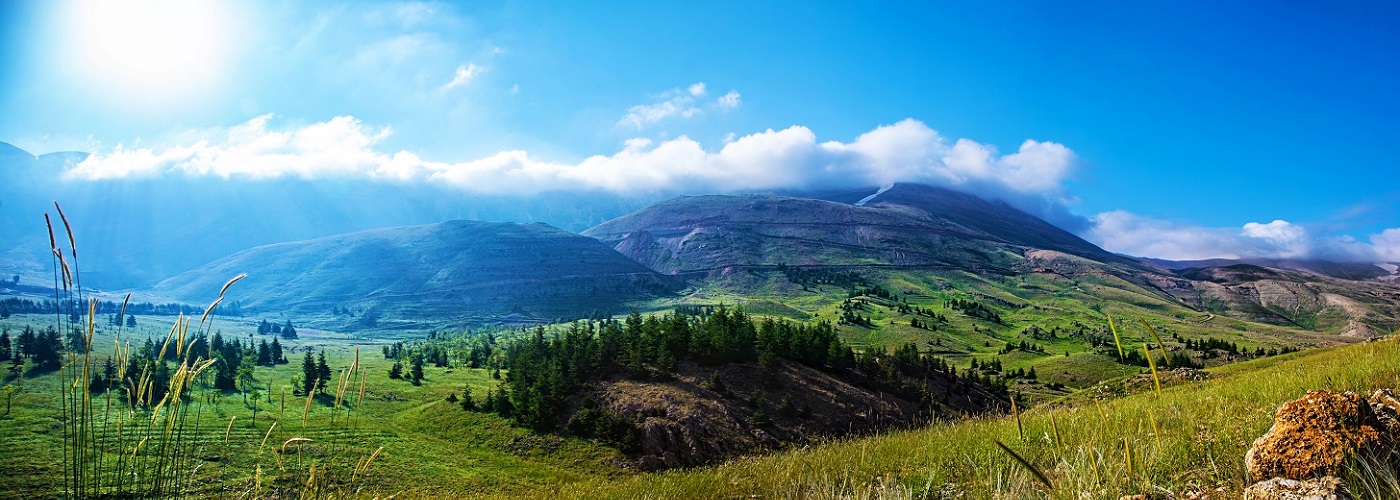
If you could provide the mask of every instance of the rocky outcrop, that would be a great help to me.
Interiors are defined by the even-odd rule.
[[[757,363],[732,363],[719,366],[705,366],[683,361],[667,380],[632,380],[621,378],[598,382],[583,399],[632,423],[636,430],[635,466],[643,471],[703,465],[758,450],[773,449],[874,432],[881,429],[910,427],[927,423],[931,417],[946,418],[1005,410],[1006,400],[978,386],[930,375],[927,388],[937,410],[930,415],[930,406],[884,390],[853,372],[833,373],[785,360],[766,368]]]
[[[1366,399],[1352,392],[1309,391],[1305,397],[1286,403],[1277,411],[1274,425],[1265,435],[1257,439],[1246,455],[1246,467],[1251,477],[1258,482],[1244,491],[1245,500],[1328,499],[1351,499],[1340,476],[1345,472],[1346,464],[1354,460],[1390,462],[1389,466],[1395,466],[1395,445],[1400,443],[1400,399],[1392,389],[1379,389]]]
[[[1278,477],[1289,479],[1304,479],[1339,474],[1341,466],[1350,458],[1361,452],[1376,450],[1390,442],[1390,437],[1368,403],[1360,396],[1352,392],[1309,391],[1305,397],[1286,403],[1277,411],[1274,425],[1265,435],[1256,440],[1246,456],[1246,468],[1255,481]]]
[[[1353,498],[1347,491],[1342,481],[1334,476],[1326,476],[1321,478],[1302,481],[1290,479],[1276,478],[1256,483],[1245,490],[1243,496],[1245,500],[1349,500]]]

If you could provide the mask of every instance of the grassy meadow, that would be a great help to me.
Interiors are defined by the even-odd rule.
[[[83,434],[92,453],[77,456],[64,443],[75,427],[61,388],[72,372],[32,374],[19,380],[7,376],[10,411],[0,419],[0,497],[23,498],[61,496],[65,469],[84,468],[93,479],[89,492],[111,491],[111,484],[161,484],[161,494],[178,491],[212,497],[362,497],[769,498],[1111,498],[1130,493],[1237,492],[1246,485],[1241,460],[1251,441],[1267,429],[1276,406],[1315,388],[1364,391],[1397,385],[1400,349],[1393,340],[1336,347],[1335,337],[1193,312],[1113,277],[1072,280],[1042,273],[995,279],[967,273],[920,274],[893,272],[875,276],[897,299],[863,296],[854,310],[869,324],[840,324],[837,332],[851,346],[887,349],[910,342],[961,367],[996,358],[1006,370],[1035,368],[1039,380],[1011,379],[1011,390],[1030,406],[1019,417],[986,416],[744,458],[705,468],[640,475],[621,452],[593,441],[531,432],[493,414],[466,411],[448,399],[468,388],[478,400],[499,383],[488,370],[426,365],[422,385],[391,378],[382,347],[421,334],[386,332],[351,334],[298,326],[299,338],[282,341],[288,363],[253,370],[253,393],[214,390],[208,380],[192,376],[179,403],[157,410],[126,407],[116,394],[95,395],[80,403],[92,423]],[[1212,381],[1170,382],[1159,397],[1142,379],[1147,369],[1121,363],[1083,335],[1035,336],[1027,328],[1089,329],[1104,339],[1103,314],[1116,316],[1125,349],[1141,349],[1151,338],[1142,322],[1151,323],[1173,351],[1183,349],[1180,339],[1218,338],[1246,349],[1329,346],[1298,353],[1212,367]],[[690,290],[685,297],[649,304],[647,310],[663,311],[680,304],[740,304],[757,316],[837,323],[850,288],[831,285],[798,286],[779,275],[750,273]],[[135,329],[93,324],[90,365],[149,338],[160,347],[177,317],[141,316]],[[305,352],[325,353],[336,387],[311,399],[293,394]],[[260,321],[298,320],[279,316],[213,317],[199,330],[255,343],[272,337],[255,334]],[[960,313],[945,305],[957,299],[987,303],[1005,320],[999,322]],[[26,326],[43,328],[55,323],[53,315],[16,314],[0,322],[13,335]],[[947,318],[933,329],[910,324],[931,319],[901,308],[901,304],[930,310]],[[1004,345],[1031,340],[1042,350],[1002,352]],[[83,356],[64,357],[69,370],[82,370]]]
[[[1246,486],[1242,462],[1249,443],[1267,429],[1276,406],[1311,389],[1367,391],[1400,384],[1400,344],[1392,340],[1318,349],[1213,368],[1211,381],[1168,383],[1159,397],[1147,383],[1127,397],[1099,400],[1088,390],[1022,411],[1020,423],[1012,416],[983,417],[738,459],[711,467],[641,475],[629,470],[619,452],[589,441],[532,433],[493,415],[465,411],[445,398],[469,385],[478,398],[496,384],[486,369],[427,367],[422,386],[390,378],[380,347],[388,342],[304,328],[298,339],[285,342],[289,364],[257,368],[255,377],[262,393],[256,418],[240,392],[218,392],[195,385],[185,406],[190,430],[180,442],[194,459],[180,472],[188,492],[204,496],[250,497],[315,496],[649,498],[946,498],[1113,498],[1128,493],[1224,490],[1233,494]],[[16,498],[52,496],[62,494],[63,437],[57,372],[25,378],[8,415],[0,420],[0,458],[7,472],[0,476],[0,495]],[[305,350],[325,351],[333,372],[339,374],[354,362],[356,348],[366,380],[363,401],[352,388],[337,411],[332,394],[307,401],[290,393]],[[122,341],[162,340],[167,331],[156,317],[146,317],[137,329],[120,331]],[[216,319],[213,328],[232,338],[257,329],[253,319]],[[118,403],[108,413],[105,395],[93,397],[98,419],[132,414]],[[1054,487],[1040,483],[1030,471],[997,446],[1000,441],[1042,473]],[[0,326],[47,325],[53,317],[16,315]],[[94,332],[94,346],[111,345],[118,332],[106,326]],[[107,458],[141,455],[138,444],[107,449]],[[149,418],[149,413],[137,409],[134,418]],[[96,358],[112,351],[97,348]]]
[[[1111,498],[1140,493],[1161,495],[1208,491],[1212,498],[1236,498],[1248,484],[1242,459],[1253,441],[1270,427],[1276,407],[1313,389],[1350,390],[1368,394],[1373,389],[1400,385],[1400,343],[1390,339],[1370,343],[1319,349],[1210,369],[1213,379],[1165,386],[1160,395],[1150,390],[1106,401],[1083,397],[1061,404],[1045,405],[1023,412],[1019,423],[1011,416],[977,418],[792,450],[771,455],[743,458],[718,466],[617,479],[592,479],[528,493],[528,497],[602,498]],[[1000,441],[1048,479],[1048,486],[998,446]]]
[[[237,391],[219,392],[197,381],[186,394],[185,434],[178,443],[194,460],[179,474],[187,491],[201,496],[278,497],[310,493],[314,496],[455,496],[517,492],[541,485],[626,474],[616,450],[582,440],[535,434],[493,414],[469,412],[445,399],[467,386],[478,399],[497,383],[486,369],[426,367],[422,386],[387,376],[393,361],[385,360],[380,347],[387,342],[300,328],[298,339],[284,341],[290,363],[272,367],[258,366],[254,375],[260,394],[254,419],[253,403]],[[63,493],[64,428],[58,371],[4,382],[19,388],[12,396],[9,414],[0,419],[0,498],[59,497]],[[354,362],[356,348],[365,377],[363,401],[359,399],[359,378],[354,378],[336,410],[334,390],[308,401],[293,394],[292,379],[301,373],[301,358],[308,349],[325,353],[335,379]],[[144,316],[135,330],[103,327],[94,332],[94,363],[114,352],[113,339],[138,345],[150,336],[159,346],[175,318]],[[91,396],[98,433],[105,420],[108,440],[115,444],[117,423],[124,418],[140,427],[152,416],[149,410],[128,410],[117,394],[105,395]],[[152,449],[128,439],[121,446],[111,445],[102,454],[111,464],[128,459],[138,470],[156,463],[140,461]],[[245,338],[257,329],[255,321],[215,320],[214,328],[226,337]],[[0,322],[13,335],[25,325],[46,326],[54,322],[53,316],[16,315]]]

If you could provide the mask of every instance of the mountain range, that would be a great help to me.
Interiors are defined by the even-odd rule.
[[[342,326],[378,326],[382,318],[438,324],[557,320],[686,302],[684,290],[716,284],[739,296],[764,293],[780,303],[801,294],[772,284],[776,277],[739,282],[721,279],[738,271],[772,274],[780,267],[827,269],[902,277],[957,273],[1007,278],[1039,274],[1063,276],[1069,285],[1087,278],[1188,311],[1225,314],[1256,322],[1365,337],[1390,330],[1400,323],[1396,265],[1307,261],[1167,261],[1119,256],[1008,204],[942,188],[909,183],[837,193],[682,196],[653,203],[588,193],[524,199],[470,197],[422,186],[293,180],[260,182],[258,190],[226,190],[217,180],[66,181],[61,172],[86,156],[74,152],[36,156],[0,142],[0,167],[11,178],[0,197],[0,236],[10,243],[0,259],[2,273],[41,278],[47,252],[42,216],[52,199],[62,199],[79,238],[84,280],[99,287],[132,289],[154,298],[205,304],[232,274],[249,272],[235,300],[249,310],[303,314],[354,311]],[[544,220],[555,225],[454,220],[458,218]]]

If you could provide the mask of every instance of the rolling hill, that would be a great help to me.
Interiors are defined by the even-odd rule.
[[[266,245],[239,252],[160,282],[151,292],[158,296],[203,304],[215,296],[225,280],[240,273],[248,273],[226,299],[239,302],[245,310],[315,314],[336,311],[352,317],[364,327],[383,327],[380,318],[430,322],[477,323],[493,321],[529,322],[578,317],[599,312],[624,313],[626,302],[669,293],[674,287],[674,280],[653,272],[593,240],[543,224],[496,223],[475,221],[452,221],[436,224],[365,231],[302,241]]]
[[[53,201],[61,203],[75,230],[83,261],[84,285],[101,289],[147,288],[165,278],[249,247],[390,227],[425,224],[458,219],[545,223],[575,232],[636,209],[651,201],[595,192],[554,193],[550,196],[464,195],[462,191],[423,183],[380,183],[338,178],[312,179],[289,177],[263,179],[157,175],[101,180],[65,178],[64,173],[88,157],[88,153],[70,152],[35,155],[0,141],[0,230],[0,276],[19,274],[29,283],[49,281],[49,248],[42,214],[54,214]]]

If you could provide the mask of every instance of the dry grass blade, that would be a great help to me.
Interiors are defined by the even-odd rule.
[[[265,434],[264,438],[260,444],[259,449],[259,456],[261,456],[264,448],[268,439],[273,431],[277,426],[277,422],[274,422],[269,428]]]
[[[358,477],[367,472],[369,467],[380,454],[385,447],[381,446],[367,458],[361,461],[355,468],[352,474],[351,482],[354,482]]]
[[[54,201],[54,205],[64,225],[70,244],[70,248],[75,258],[76,258],[76,247],[74,235],[68,219],[58,203]]]
[[[286,440],[280,447],[279,452],[285,454],[287,447],[292,444],[297,443],[306,443],[313,442],[311,438],[294,437]]]
[[[245,273],[241,273],[228,281],[224,284],[219,293],[218,298],[222,299],[228,289],[235,283],[246,277],[248,275]]]
[[[1157,344],[1164,360],[1168,359],[1166,350],[1165,349],[1165,345],[1161,340],[1154,328],[1141,316],[1137,318],[1147,329],[1154,340]]]
[[[50,242],[51,249],[55,252],[59,251],[58,250],[50,217],[48,213],[45,213],[44,216]]]
[[[1113,320],[1111,314],[1107,314],[1108,321],[1117,349],[1121,361],[1125,359],[1125,354],[1121,343],[1121,339],[1119,333]]]
[[[1040,471],[1026,460],[999,440],[993,441],[1006,453],[1022,466],[1030,472],[1043,484],[1048,488],[1053,490],[1054,487],[1050,480]]]
[[[230,436],[232,426],[237,417],[236,415],[230,418],[229,423],[226,429],[225,439],[224,440],[224,444],[227,445],[229,440],[229,434]]]
[[[1016,398],[1014,395],[1009,398],[1011,403],[1011,407],[1017,423],[1018,436],[1021,441],[1025,441],[1024,431],[1020,413],[1016,402]]]
[[[1155,362],[1151,356],[1150,352],[1146,343],[1143,344],[1144,354],[1146,355],[1149,366],[1152,373],[1155,391],[1158,397],[1161,398],[1161,386],[1160,379]]]
[[[183,314],[177,317],[176,322],[172,325],[171,329],[162,345],[158,355],[155,359],[164,359],[169,345],[171,341],[175,336],[182,318],[183,318]]]
[[[223,298],[219,297],[208,306],[202,315],[200,324],[201,326],[205,324],[208,318],[218,305],[222,302]]]
[[[304,408],[302,425],[305,427],[313,399],[320,385],[320,379],[314,382],[313,387],[310,391],[308,391],[306,403]]]

